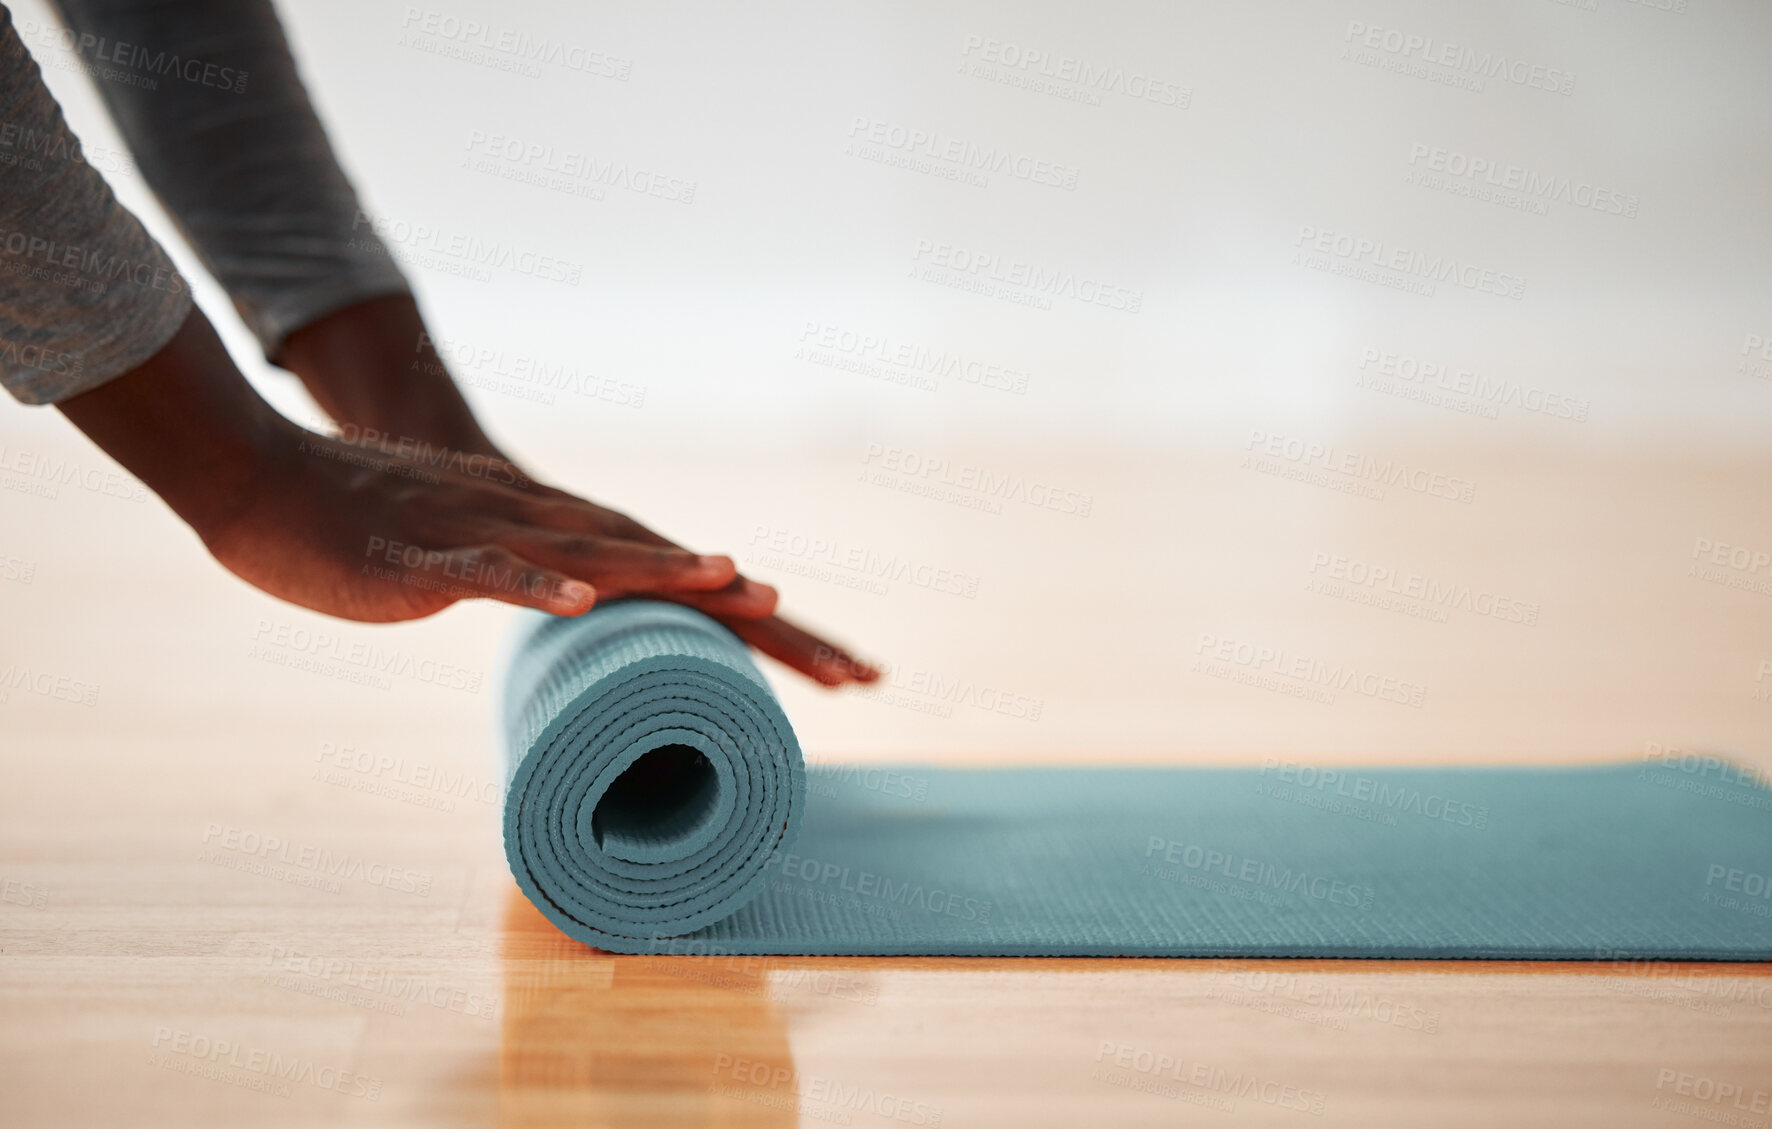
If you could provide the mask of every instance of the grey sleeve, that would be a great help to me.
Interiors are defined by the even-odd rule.
[[[223,286],[272,361],[289,333],[328,313],[367,298],[411,290],[364,215],[308,98],[270,0],[53,0],[69,27],[48,32],[42,48],[27,36],[31,48],[68,54],[93,78],[145,178],[213,277]]]
[[[25,403],[50,403],[85,391],[146,361],[175,334],[191,310],[190,289],[156,241],[116,199],[101,175],[88,164],[4,6],[0,6],[0,384]]]

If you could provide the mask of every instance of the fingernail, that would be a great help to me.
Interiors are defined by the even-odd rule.
[[[735,564],[729,556],[721,555],[696,555],[695,560],[697,567],[712,571],[723,571],[735,568]]]
[[[877,675],[877,669],[864,661],[842,653],[837,653],[832,655],[821,657],[818,661],[827,668],[840,673],[845,678],[852,678],[858,681],[869,681]]]
[[[584,582],[576,580],[569,580],[559,586],[556,602],[575,606],[595,596],[595,591],[592,586]]]

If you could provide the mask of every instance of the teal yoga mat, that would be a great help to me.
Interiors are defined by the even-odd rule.
[[[509,756],[503,830],[508,860],[522,892],[566,934],[601,949],[626,953],[1620,959],[1772,960],[1772,795],[1746,771],[1706,757],[1563,769],[1322,769],[1270,760],[1257,769],[944,769],[920,766],[806,768],[789,722],[743,645],[714,621],[676,605],[635,600],[610,603],[576,620],[537,616],[525,622],[510,660],[503,715]]]

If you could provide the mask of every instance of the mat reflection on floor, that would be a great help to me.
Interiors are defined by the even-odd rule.
[[[629,1126],[655,1123],[716,1126],[790,1126],[799,1123],[798,1093],[785,1016],[769,996],[769,969],[785,960],[753,957],[611,956],[565,937],[513,887],[505,908],[505,1003],[501,1060],[501,1125],[509,1128],[547,1125]]]

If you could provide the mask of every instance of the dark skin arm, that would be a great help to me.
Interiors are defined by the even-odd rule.
[[[437,353],[414,298],[409,293],[372,298],[330,313],[289,334],[274,362],[298,376],[321,409],[337,423],[476,453],[505,457],[483,431]]]
[[[294,335],[282,361],[301,376],[335,420],[456,449],[470,456],[439,463],[374,452],[307,431],[276,413],[241,376],[203,314],[195,309],[175,337],[141,367],[57,405],[71,421],[168,503],[226,568],[275,597],[347,619],[382,622],[425,617],[463,598],[484,597],[567,615],[582,614],[599,599],[640,594],[679,602],[713,615],[756,648],[826,685],[873,681],[876,670],[774,615],[776,591],[739,575],[730,557],[689,553],[622,514],[529,480],[491,446],[450,380],[401,383],[391,342],[420,322],[410,298],[374,300],[329,316]],[[416,336],[402,342],[400,366],[410,373]]]

